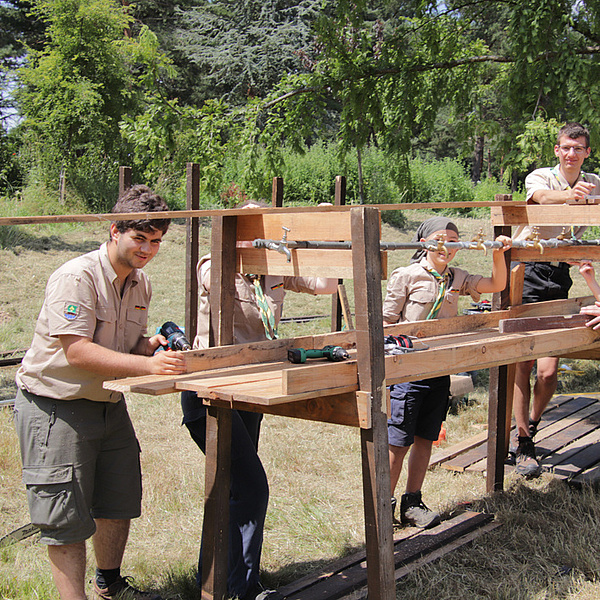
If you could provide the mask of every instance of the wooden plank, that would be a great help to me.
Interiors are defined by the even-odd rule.
[[[243,273],[266,274],[280,276],[325,277],[343,279],[347,278],[351,279],[353,275],[352,254],[352,249],[290,249],[291,259],[288,263],[286,254],[262,248],[239,248],[237,254],[236,271]],[[382,279],[386,279],[387,265],[387,252],[380,252],[382,264],[385,268],[382,273]]]
[[[585,327],[587,322],[591,317],[584,314],[576,314],[572,315],[562,315],[540,316],[505,319],[499,321],[499,331],[502,333],[514,333],[532,331],[555,329],[564,329],[578,327]]]
[[[519,206],[515,205],[491,206],[491,225],[505,225],[516,226],[525,224],[534,225],[560,226],[571,225],[600,225],[600,206],[596,205],[540,205],[532,204]]]
[[[388,385],[414,379],[416,374],[423,378],[458,372],[501,365],[511,362],[534,359],[539,357],[559,355],[564,352],[596,347],[600,344],[600,333],[586,328],[575,328],[567,337],[556,331],[547,331],[494,336],[483,342],[479,340],[471,341],[461,340],[460,345],[449,347],[439,347],[435,349],[386,357],[386,379]]]
[[[283,199],[284,183],[282,177],[273,177],[272,186],[272,207],[283,207]]]
[[[556,452],[557,450],[586,435],[600,426],[600,408],[596,405],[593,412],[584,416],[576,422],[571,425],[565,427],[560,431],[540,442],[536,438],[536,454],[542,458]]]
[[[356,364],[350,361],[336,363],[330,362],[319,365],[319,372],[323,374],[322,378],[315,372],[314,363],[305,367],[298,367],[291,369],[287,369],[282,372],[282,390],[284,395],[292,395],[306,392],[337,388],[343,387],[346,388],[350,385],[355,385],[358,390],[358,381],[357,368]]]
[[[361,427],[361,420],[358,412],[356,394],[352,392],[341,394],[307,399],[279,404],[268,405],[234,401],[230,403],[219,399],[205,399],[205,404],[225,407],[253,412],[282,416],[355,427]]]
[[[480,446],[485,443],[488,437],[487,431],[485,431],[453,445],[446,449],[435,453],[432,457],[429,464],[429,468],[442,465],[445,468],[452,468],[446,466],[446,463],[466,452]]]
[[[322,211],[314,212],[291,212],[269,211],[257,216],[241,214],[238,219],[237,241],[252,241],[256,239],[266,239],[281,240],[285,231],[284,227],[288,228],[287,239],[297,241],[307,241],[311,240],[328,241],[351,240],[351,223],[350,212],[339,212],[339,206],[337,211],[333,212]]]
[[[432,555],[447,546],[451,546],[463,538],[487,526],[493,516],[479,513],[467,512],[443,523],[432,529],[423,531],[394,545],[394,575],[398,573],[402,574],[404,566],[410,570],[418,568],[423,558]],[[293,583],[278,590],[287,600],[332,600],[347,596],[351,593],[364,587],[365,581],[364,553],[351,556],[350,564],[342,568],[337,565],[328,569],[328,574],[319,576],[317,580],[304,579],[303,587]],[[373,595],[371,584],[368,590],[368,598],[379,598]]]
[[[600,465],[596,465],[593,467],[585,470],[580,473],[568,481],[570,484],[583,485],[596,485],[600,479]]]
[[[575,476],[584,470],[596,465],[600,459],[600,455],[598,444],[600,441],[600,429],[596,429],[589,434],[575,441],[549,457],[543,461],[543,466],[546,468],[550,467],[554,478],[561,479],[569,479]]]
[[[356,347],[360,390],[371,395],[371,429],[361,428],[361,444],[368,583],[370,597],[382,600],[396,600],[394,579],[391,496],[385,388],[386,366],[383,353],[383,326],[381,282],[384,273],[379,245],[379,213],[374,207],[362,207],[351,210],[353,271],[356,323]]]
[[[195,217],[186,221],[185,300],[185,330],[186,336],[192,343],[197,333],[198,305],[198,287],[197,266],[199,259],[199,218]],[[186,163],[186,202],[188,210],[199,210],[199,187],[200,175],[199,164],[193,163]]]
[[[548,410],[544,414],[544,418],[543,425],[536,436],[536,449],[544,447],[539,445],[539,442],[549,438],[553,438],[555,434],[571,424],[576,423],[597,410],[596,404],[589,399],[585,399],[581,397],[576,397],[562,404],[548,415]],[[478,452],[474,451],[468,454],[470,455],[460,456],[458,460],[446,467],[451,470],[473,472],[483,472],[487,468],[484,451]],[[553,421],[548,424],[548,418]],[[541,456],[545,455],[542,451]]]
[[[596,261],[600,260],[600,246],[568,246],[570,247],[544,248],[543,254],[536,248],[514,248],[512,251],[513,260],[527,262],[539,262],[572,261],[587,260]]]

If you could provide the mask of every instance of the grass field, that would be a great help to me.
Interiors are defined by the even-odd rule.
[[[477,510],[491,511],[504,526],[477,540],[474,544],[412,574],[398,585],[398,598],[447,600],[459,598],[536,599],[600,599],[600,498],[592,488],[576,492],[546,476],[530,483],[508,478],[505,492],[486,497],[484,478],[475,474],[455,474],[438,468],[428,474],[423,494],[428,504],[448,514],[467,503]],[[265,533],[263,564],[265,583],[274,587],[290,581],[346,553],[362,547],[364,540],[359,435],[356,429],[271,416],[264,417],[260,450],[269,478],[271,495]],[[128,401],[142,449],[144,484],[143,515],[133,523],[123,569],[140,583],[158,589],[166,599],[199,599],[194,580],[202,521],[204,458],[182,426],[178,396],[151,397],[131,394]],[[48,275],[65,260],[95,248],[107,238],[107,225],[78,224],[14,228],[0,237],[0,351],[28,347]],[[156,259],[147,268],[155,290],[149,318],[153,329],[166,320],[184,322],[184,293],[185,226],[176,222],[171,228]],[[34,537],[0,550],[0,599],[11,600],[56,598],[45,550]],[[0,537],[29,521],[24,488],[20,481],[20,462],[10,407],[0,409]],[[447,417],[447,445],[484,430],[487,419],[486,372],[478,375],[476,388],[458,414]],[[330,299],[288,294],[285,315],[329,315]],[[491,262],[481,252],[461,252],[454,263],[472,272],[489,273]],[[280,328],[283,337],[330,330],[329,318],[304,323],[286,323]],[[382,239],[391,241],[408,240],[425,214],[410,212],[408,229],[400,231],[384,226]],[[589,391],[598,391],[598,368],[590,360],[576,367],[586,371],[576,384]],[[14,368],[0,369],[0,399],[14,396]],[[489,238],[490,228],[486,221],[456,219],[465,240],[482,227]],[[389,270],[407,262],[409,252],[390,253]],[[583,280],[574,272],[573,296],[587,294]],[[209,226],[203,224],[202,247],[208,250]],[[574,389],[576,381],[562,379],[564,389]],[[88,560],[90,578],[94,567],[91,555]],[[347,286],[352,305],[351,281]]]

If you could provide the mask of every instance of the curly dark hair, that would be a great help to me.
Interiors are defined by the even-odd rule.
[[[163,198],[154,192],[146,185],[139,184],[131,187],[122,195],[112,209],[111,213],[129,213],[156,212],[169,211],[168,207]],[[118,231],[122,233],[132,229],[149,233],[156,230],[166,233],[170,224],[170,219],[134,219],[114,221]]]
[[[557,145],[560,144],[560,138],[565,137],[572,139],[576,139],[583,136],[586,140],[586,148],[589,147],[590,141],[590,135],[589,130],[578,122],[567,122],[559,131],[557,137]]]

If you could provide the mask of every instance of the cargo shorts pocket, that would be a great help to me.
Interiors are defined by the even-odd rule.
[[[43,529],[59,529],[72,522],[78,517],[77,503],[74,488],[74,470],[73,465],[24,467],[22,477],[26,488],[31,520],[33,524]]]

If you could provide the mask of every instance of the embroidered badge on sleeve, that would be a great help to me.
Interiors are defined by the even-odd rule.
[[[74,320],[79,316],[80,310],[79,305],[71,303],[65,304],[64,313],[64,317],[69,320]]]

